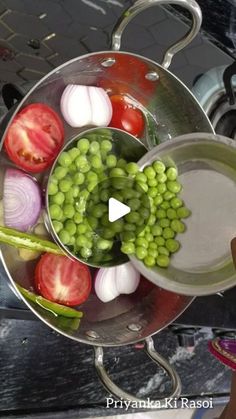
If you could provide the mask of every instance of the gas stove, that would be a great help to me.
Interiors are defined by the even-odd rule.
[[[39,15],[40,21],[37,29],[34,7],[29,1],[22,10],[6,9],[0,19],[10,27],[13,33],[4,43],[4,48],[10,53],[4,55],[4,65],[0,62],[0,80],[7,82],[15,82],[20,89],[26,91],[31,86],[35,79],[40,78],[46,72],[72,57],[71,49],[62,48],[70,38],[78,37],[77,31],[78,27],[72,24],[67,35],[63,34],[63,25],[67,22],[69,10],[61,13],[62,6],[58,6],[57,25],[57,31],[49,33],[52,25],[48,19],[50,14],[47,10]],[[231,337],[236,337],[236,314],[235,310],[236,288],[223,293],[203,298],[196,298],[192,304],[171,328],[179,337],[180,345],[190,346],[195,333],[200,327],[208,327],[212,329],[214,335],[221,335]],[[160,62],[166,47],[187,31],[187,24],[167,10],[160,8],[154,20],[152,10],[145,13],[140,20],[138,17],[132,29],[127,29],[127,33],[124,39],[123,49],[138,53],[154,60]],[[213,68],[224,68],[230,65],[233,59],[202,35],[198,35],[191,45],[174,58],[171,70],[178,77],[195,93],[199,100],[197,87],[200,83],[205,74],[214,71]],[[88,27],[80,26],[81,33],[78,42],[73,44],[74,48],[73,56],[79,55],[91,49],[91,41],[93,50],[108,49],[108,37],[98,36],[102,34],[109,35],[112,25],[108,25],[108,13],[113,13],[110,17],[111,22],[116,19],[116,15],[121,13],[121,7],[117,6],[119,1],[108,7],[104,1],[104,10],[106,9],[106,18],[99,28],[91,23]],[[0,318],[31,320],[36,318],[14,294],[7,283],[3,266],[0,264]],[[29,38],[24,34],[18,33],[16,19],[24,15],[26,19],[26,25],[34,20],[38,34],[37,38]],[[13,62],[18,69],[16,79],[14,79],[11,72],[7,74],[6,69],[11,67]],[[6,110],[4,103],[0,102],[0,112],[2,116]],[[55,3],[49,0],[46,8],[54,7]],[[48,33],[41,33],[42,27],[49,28]],[[215,113],[209,112],[210,117],[215,118]],[[40,72],[34,68],[40,64]],[[138,43],[135,34],[139,33]],[[0,48],[0,60],[3,60]],[[207,83],[203,86],[207,91]],[[62,5],[66,10],[67,5]],[[92,19],[92,13],[89,18]]]

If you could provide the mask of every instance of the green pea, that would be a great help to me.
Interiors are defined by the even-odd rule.
[[[59,187],[60,191],[64,193],[69,191],[72,185],[72,181],[69,179],[66,178],[59,181]]]
[[[145,236],[146,241],[150,243],[153,242],[154,238],[152,234],[150,233],[146,233]]]
[[[159,183],[157,189],[159,194],[163,194],[162,195],[166,192],[167,188],[165,183]]]
[[[51,195],[52,196],[57,194],[58,190],[58,186],[56,182],[52,181],[51,181],[48,186],[48,195]]]
[[[122,241],[125,242],[130,242],[128,241],[134,242],[136,238],[136,236],[134,232],[124,232],[122,235]]]
[[[95,141],[92,141],[90,144],[89,151],[91,154],[95,154],[99,153],[100,149],[100,147],[99,142]]]
[[[126,176],[126,175],[125,171],[121,168],[116,168],[118,167],[111,169],[110,173],[109,171],[109,176],[112,177],[118,177],[122,176],[122,177]]]
[[[95,171],[90,171],[85,175],[86,177],[86,181],[89,182],[98,182],[98,177],[97,173],[93,172]]]
[[[56,220],[60,220],[62,217],[62,211],[60,207],[57,204],[53,204],[49,206],[49,212],[52,219]]]
[[[102,169],[103,167],[102,161],[100,156],[93,155],[91,159],[91,166],[95,169]]]
[[[149,196],[153,198],[155,198],[157,196],[158,192],[157,188],[151,187],[150,189],[149,187],[148,194]]]
[[[90,169],[90,165],[86,157],[87,156],[81,155],[80,155],[76,158],[75,162],[76,166],[79,170],[81,173],[85,173],[89,171]]]
[[[61,153],[58,159],[58,163],[63,167],[67,168],[71,165],[72,161],[72,160],[69,154],[65,151]]]
[[[125,220],[129,223],[133,223],[135,224],[139,222],[140,218],[140,216],[138,212],[133,211],[131,212],[125,216]]]
[[[144,264],[148,267],[154,267],[156,263],[155,260],[156,259],[152,256],[147,255],[144,259]]]
[[[140,260],[143,260],[148,254],[148,252],[146,248],[144,247],[140,247],[142,246],[138,247],[135,249],[135,253],[136,257]]]
[[[174,253],[178,251],[180,247],[180,243],[177,240],[173,239],[167,239],[165,244],[166,248],[170,251],[168,252]]]
[[[148,240],[147,242],[146,238],[140,237],[136,239],[135,244],[138,247],[143,247],[147,249],[149,244],[148,245]]]
[[[81,214],[78,212],[76,212],[73,218],[73,219],[76,224],[80,224],[82,222],[83,218],[82,214]]]
[[[73,189],[71,188],[70,190],[65,193],[65,199],[66,203],[73,203],[74,199],[73,193]]]
[[[173,209],[177,209],[181,207],[182,207],[183,203],[183,201],[179,198],[175,197],[173,198],[172,198],[170,202],[171,206]]]
[[[76,173],[78,169],[77,168],[76,164],[74,163],[72,163],[69,168],[69,173],[73,175],[74,174]]]
[[[101,143],[101,150],[105,150],[103,151],[108,152],[112,150],[112,142],[108,140],[103,140]]]
[[[108,155],[106,159],[106,164],[107,168],[115,168],[117,163],[117,159],[116,156],[111,154],[112,155]]]
[[[87,247],[82,248],[80,249],[80,253],[82,257],[82,258],[87,259],[91,257],[92,255],[92,250]]]
[[[157,179],[153,178],[155,179],[149,179],[148,182],[148,186],[152,187],[156,187],[158,184],[158,183]]]
[[[153,226],[154,226],[156,222],[156,218],[154,214],[151,214],[148,220],[148,225]]]
[[[98,221],[97,218],[93,217],[94,216],[89,216],[87,220],[89,225],[93,231],[94,230],[97,229],[98,225]]]
[[[139,199],[135,198],[131,199],[129,199],[127,203],[127,205],[132,209],[130,210],[135,211],[139,209],[141,205],[141,201]]]
[[[69,204],[65,204],[63,207],[63,213],[66,218],[73,218],[73,217],[75,213],[75,211],[73,205]]]
[[[67,220],[65,224],[65,229],[72,237],[76,232],[76,224],[71,220]]]
[[[121,158],[121,160],[120,158],[117,162],[117,168],[120,168],[124,170],[124,171],[126,170],[126,166],[127,164],[126,160]]]
[[[90,143],[88,139],[87,138],[84,138],[80,139],[77,143],[77,147],[82,154],[86,154],[88,152],[90,145]]]
[[[69,156],[71,157],[72,161],[76,159],[76,156],[77,158],[79,154],[80,156],[80,150],[76,147],[71,148],[68,152]]]
[[[181,207],[177,209],[177,216],[180,218],[187,218],[191,215],[191,211],[187,208],[185,207]]]
[[[147,182],[147,178],[145,174],[141,172],[140,172],[136,174],[135,179],[137,182],[145,183]]]
[[[155,258],[153,259],[156,259],[159,253],[157,249],[150,249],[149,247],[148,252],[148,256],[151,256]]]
[[[122,242],[121,251],[125,254],[134,254],[135,252],[135,248],[134,243],[130,242],[124,242],[123,244]]]
[[[84,183],[85,179],[85,175],[82,173],[78,172],[76,173],[75,173],[73,177],[73,182],[74,180],[75,185],[82,185]]]
[[[116,232],[115,232],[109,228],[104,228],[104,230],[103,230],[101,235],[102,235],[103,238],[108,240],[113,239],[116,234]]]
[[[155,243],[156,243],[158,247],[166,245],[165,244],[165,239],[163,237],[159,236],[157,237],[155,237]]]
[[[118,219],[120,220],[117,220],[111,223],[111,227],[110,228],[116,233],[120,233],[123,231],[124,225],[124,221],[122,219]],[[126,241],[125,239],[124,241]]]
[[[101,218],[106,211],[107,213],[107,205],[103,204],[97,204],[93,209],[92,211],[92,215],[96,218]]]
[[[55,220],[54,222],[53,220],[53,226],[56,233],[59,233],[60,231],[61,229],[62,231],[63,225],[60,221]]]
[[[154,242],[150,243],[149,242],[149,246],[148,249],[157,250],[158,247],[156,243]]]
[[[82,235],[86,233],[87,231],[87,225],[83,223],[84,224],[79,224],[77,227],[77,231],[78,235]]]
[[[177,169],[174,167],[169,167],[166,172],[167,179],[171,181],[175,181],[177,179],[178,173]]]
[[[175,195],[173,192],[167,191],[164,193],[164,200],[169,201],[176,196]]]
[[[109,191],[105,190],[102,190],[100,194],[100,198],[102,202],[107,202],[109,200],[110,196]]]
[[[136,224],[125,223],[124,226],[124,231],[136,231]]]
[[[159,255],[164,255],[169,256],[169,251],[166,247],[162,246],[160,246],[159,245],[158,250]]]
[[[116,191],[112,193],[112,197],[116,199],[121,202],[124,202],[124,198],[123,197],[119,192]]]
[[[171,222],[171,227],[174,232],[179,233],[183,233],[186,229],[185,224],[179,220],[176,219]],[[171,238],[170,236],[169,238]]]
[[[89,193],[93,192],[97,185],[97,184],[96,180],[95,182],[92,182],[88,183],[87,188],[87,189]]]
[[[160,161],[155,161],[152,166],[158,175],[159,174],[164,173],[166,169],[165,164]]]
[[[166,255],[159,255],[156,259],[157,265],[161,267],[166,268],[169,266],[170,262],[170,258]]]
[[[76,243],[78,247],[87,247],[88,242],[88,238],[84,235],[79,235],[76,240]]]
[[[70,242],[70,234],[64,229],[62,229],[59,233],[58,235],[60,240],[61,240],[62,243],[66,245],[67,244]]]
[[[156,211],[156,216],[158,219],[167,218],[167,215],[165,210],[161,209],[160,209]]]
[[[167,208],[166,214],[167,212],[167,217],[171,220],[176,219],[177,217],[177,213],[173,208],[169,208],[168,210]]]
[[[175,235],[175,233],[172,228],[172,222],[171,224],[171,228],[169,227],[164,228],[163,233],[163,238],[166,239],[173,238]]]
[[[162,235],[162,231],[163,231],[161,226],[159,225],[153,225],[152,229],[151,230],[152,235],[155,236],[160,236]]]
[[[161,204],[162,204],[163,200],[163,197],[161,195],[157,195],[154,199],[154,203],[157,207],[158,206]]]
[[[136,182],[135,189],[136,187],[136,190],[142,193],[144,193],[148,192],[148,188],[149,189],[147,184],[145,183],[140,182]]]
[[[170,220],[167,218],[162,218],[164,219],[160,219],[159,222],[160,227],[165,228],[170,226]]]
[[[124,177],[123,176],[119,177],[115,176],[117,177],[112,177],[111,180],[112,187],[117,190],[122,190],[126,187],[127,181],[128,180]],[[128,198],[133,196],[133,192],[131,189],[131,193],[126,197]],[[122,192],[124,197],[125,197],[125,194],[126,190],[125,190]],[[121,169],[112,169],[113,171],[118,170],[123,170]]]
[[[144,171],[144,173],[148,180],[150,179],[154,179],[156,177],[156,173],[154,169],[150,166],[146,167],[145,166],[143,173]]]
[[[74,198],[77,198],[78,197],[80,192],[80,188],[76,185],[72,187],[73,195]]]
[[[157,175],[157,179],[159,183],[163,184],[167,181],[167,177],[165,173],[161,173]]]
[[[54,176],[59,180],[63,179],[67,174],[68,172],[68,168],[66,167],[61,167],[59,166],[55,168],[54,172]]]
[[[166,209],[170,208],[170,203],[168,201],[164,201],[160,206],[161,209],[168,210]]]
[[[181,187],[180,183],[179,183],[176,181],[167,181],[167,189],[171,192],[175,194],[179,193],[180,192],[182,187]]]
[[[137,164],[132,162],[131,162],[127,164],[126,167],[126,172],[131,175],[135,175],[139,170],[139,168]]]

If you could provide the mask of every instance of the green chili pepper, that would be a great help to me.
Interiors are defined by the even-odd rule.
[[[56,316],[62,316],[68,318],[81,318],[83,317],[83,313],[72,308],[59,304],[50,301],[41,296],[39,296],[17,284],[16,283],[16,287],[25,298],[37,304],[41,307],[47,310]]]
[[[0,242],[19,248],[23,248],[35,251],[44,252],[55,253],[53,254],[63,255],[64,253],[56,244],[47,240],[42,239],[37,236],[25,233],[20,232],[17,230],[5,227],[0,226]]]

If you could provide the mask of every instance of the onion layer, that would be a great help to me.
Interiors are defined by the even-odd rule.
[[[103,302],[108,302],[116,298],[121,294],[130,294],[134,292],[137,288],[139,284],[140,278],[140,274],[133,266],[130,262],[116,267],[108,268],[102,268],[98,270],[95,281],[95,291],[99,299]]]
[[[64,90],[60,101],[62,115],[68,124],[73,127],[81,127],[89,125],[100,126],[108,126],[112,117],[112,104],[105,90],[99,87],[78,85],[69,84]]]
[[[4,181],[3,201],[4,215],[4,222],[7,227],[15,228],[21,231],[26,231],[30,228],[35,225],[39,217],[41,209],[41,195],[39,187],[34,179],[20,170],[11,168],[6,170]]]

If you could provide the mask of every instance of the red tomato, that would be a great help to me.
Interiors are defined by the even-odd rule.
[[[46,253],[41,258],[36,267],[35,274],[35,285],[38,293],[48,300],[68,306],[75,306],[83,303],[89,296],[91,289],[91,275],[88,267],[80,262],[71,259],[66,256],[62,256]]]
[[[114,95],[110,97],[110,99],[112,104],[113,112],[111,121],[109,125],[110,127],[117,128],[121,129],[135,136],[140,137],[144,130],[144,124],[145,126],[143,114],[139,109],[135,107],[125,99],[125,96],[121,95]]]
[[[5,148],[10,159],[19,167],[27,171],[35,173],[42,171],[49,167],[57,156],[63,144],[64,138],[64,127],[62,121],[54,110],[45,104],[35,103],[27,106],[16,115],[7,132],[5,140]]]

